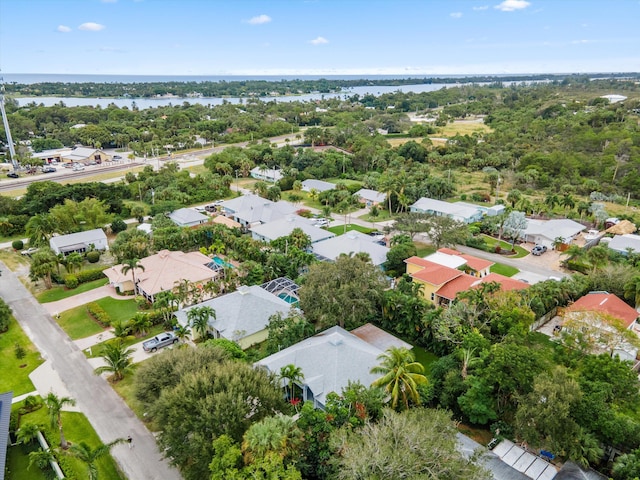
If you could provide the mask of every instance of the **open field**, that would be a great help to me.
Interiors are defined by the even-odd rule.
[[[30,341],[19,325],[16,320],[11,317],[8,331],[4,333],[0,334],[0,366],[0,391],[4,392],[9,391],[13,391],[13,397],[34,391],[34,387],[28,375],[43,362],[43,360],[36,348]],[[16,350],[16,344],[24,349],[25,355],[23,359],[18,359],[15,354]]]
[[[479,133],[488,133],[493,132],[491,128],[480,121],[461,120],[457,120],[442,127],[437,127],[437,132],[434,136],[452,137],[458,135],[470,135],[476,132]]]

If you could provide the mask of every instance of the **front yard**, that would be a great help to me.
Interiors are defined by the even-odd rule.
[[[60,326],[69,336],[73,340],[87,337],[105,331],[105,329],[90,316],[85,305],[82,305],[61,313],[57,321]],[[123,321],[129,320],[138,310],[135,300],[131,299],[121,300],[110,297],[106,297],[96,301],[108,314],[112,322]]]
[[[0,391],[4,392],[12,390],[14,397],[34,391],[34,387],[28,375],[43,362],[42,358],[34,345],[30,341],[19,325],[16,320],[12,317],[10,321],[8,331],[0,334],[0,367]],[[26,355],[20,359],[16,354],[22,349]]]
[[[108,281],[107,277],[82,284],[74,289],[69,289],[63,286],[58,286],[42,292],[35,296],[40,303],[47,303],[56,301],[89,291],[102,286],[107,285]]]

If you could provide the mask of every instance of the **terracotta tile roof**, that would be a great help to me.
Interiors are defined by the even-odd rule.
[[[411,275],[414,278],[435,285],[442,285],[464,274],[464,273],[456,269],[440,265],[435,263],[420,259],[425,263],[419,264],[425,267],[423,269]]]
[[[425,267],[431,265],[433,262],[428,261],[420,257],[414,256],[411,257],[404,260],[405,263]]]
[[[461,252],[457,251],[457,250],[444,247],[438,250],[438,252],[449,255],[462,255]]]
[[[480,271],[490,267],[494,264],[494,262],[464,254],[459,256],[466,260],[467,264],[471,268],[476,271]]]
[[[520,290],[524,289],[529,288],[529,284],[525,282],[495,273],[491,273],[481,279],[481,283],[493,282],[497,282],[501,284],[501,290],[503,291]]]
[[[638,317],[639,313],[615,295],[607,293],[594,292],[583,296],[566,309],[567,312],[601,312],[617,319],[622,320],[626,328],[630,327]]]
[[[481,280],[468,274],[465,274],[450,281],[435,292],[438,296],[454,301],[458,293],[468,290]]]

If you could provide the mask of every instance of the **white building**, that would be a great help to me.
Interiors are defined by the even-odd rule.
[[[312,190],[319,192],[329,191],[336,188],[336,184],[320,180],[312,179],[307,179],[302,182],[302,191],[309,192]]]
[[[92,247],[96,250],[108,250],[108,243],[106,235],[101,228],[97,229],[70,234],[51,237],[49,243],[52,250],[57,254],[62,254],[66,256],[73,252],[82,253],[89,251]]]
[[[584,225],[569,219],[554,219],[550,220],[528,219],[527,226],[522,234],[522,238],[527,242],[545,246],[550,249],[553,248],[556,239],[562,239],[562,243],[569,244],[574,240],[579,233],[586,229]]]
[[[169,218],[179,227],[193,227],[206,223],[211,219],[206,215],[204,215],[192,209],[188,208],[181,208],[170,213],[166,216]]]

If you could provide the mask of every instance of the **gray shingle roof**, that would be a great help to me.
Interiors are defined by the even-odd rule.
[[[50,245],[59,249],[72,245],[83,244],[87,245],[101,241],[106,241],[107,237],[103,230],[99,228],[97,229],[74,233],[70,234],[51,237],[50,241]]]
[[[209,217],[189,208],[182,208],[171,212],[168,216],[173,222],[180,226],[203,223],[208,221]]]
[[[309,387],[318,401],[324,405],[328,394],[332,392],[340,393],[348,383],[358,381],[367,387],[380,376],[371,374],[370,370],[379,363],[378,356],[384,352],[338,326],[329,329],[259,361],[255,364],[266,367],[271,372],[278,373],[283,366],[293,364],[301,368],[304,376],[303,383]]]
[[[346,254],[363,252],[369,254],[374,265],[380,265],[386,262],[386,256],[389,250],[387,247],[377,244],[374,238],[354,230],[341,235],[313,244],[313,253],[318,256],[333,261],[341,254]]]
[[[318,227],[313,226],[314,220],[304,218],[298,215],[289,215],[289,216],[250,228],[250,230],[259,236],[271,241],[281,237],[290,235],[295,228],[300,228],[304,233],[310,237],[312,243],[334,237],[333,233]]]
[[[193,308],[206,306],[215,309],[217,319],[208,321],[210,326],[221,333],[225,338],[235,341],[263,330],[267,327],[271,316],[279,312],[286,315],[291,307],[289,303],[263,289],[258,285],[252,286],[241,286],[237,291],[176,311],[174,315],[182,325],[188,325],[187,312]]]
[[[302,182],[302,190],[309,191],[312,189],[318,190],[316,191],[321,192],[332,190],[336,188],[336,184],[320,180],[314,179],[307,179]]]
[[[7,392],[0,394],[0,480],[4,479],[5,472],[6,458],[9,436],[9,426],[13,392]]]
[[[614,236],[608,244],[609,248],[621,252],[626,252],[626,249],[629,248],[633,249],[636,253],[640,251],[640,235],[628,234],[618,235]]]

